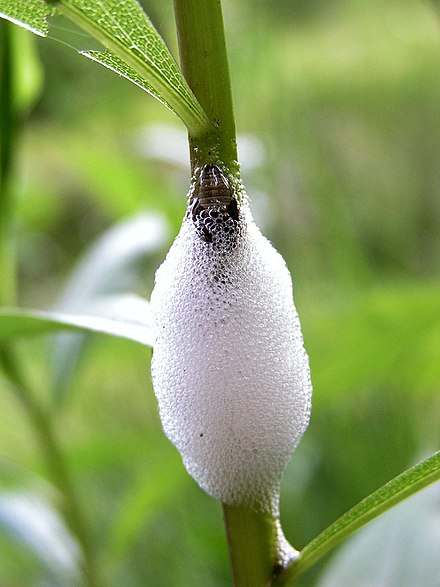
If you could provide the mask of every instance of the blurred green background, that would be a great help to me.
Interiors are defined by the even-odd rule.
[[[286,536],[298,549],[361,498],[439,445],[440,436],[440,14],[437,3],[419,0],[269,0],[223,0],[243,176],[258,224],[286,259],[294,277],[295,295],[312,369],[314,397],[312,423],[284,476],[281,509]],[[149,297],[156,269],[177,232],[184,213],[189,174],[185,129],[169,112],[137,88],[77,54],[59,39],[75,44],[75,36],[59,24],[47,41],[20,31],[16,38],[22,55],[23,93],[35,96],[19,138],[15,187],[20,306],[49,308],[70,299],[78,261],[109,228],[144,211],[159,228],[151,248],[136,259],[135,267],[106,275],[112,290],[130,290]],[[169,586],[225,587],[231,583],[220,506],[204,494],[187,475],[175,450],[162,434],[149,376],[150,351],[135,344],[99,335],[87,341],[81,361],[70,365],[66,353],[53,353],[53,341],[38,337],[18,343],[26,371],[46,402],[55,389],[54,421],[98,549],[105,584],[114,587]],[[32,541],[32,511],[53,508],[61,498],[49,485],[45,464],[26,416],[0,373],[0,587],[80,584],[74,574],[75,545],[52,527],[61,544],[39,548]],[[150,0],[142,3],[177,56],[172,3]],[[323,564],[300,579],[299,586],[319,585]],[[62,386],[53,384],[60,372],[66,376]],[[2,511],[19,512],[11,522]]]

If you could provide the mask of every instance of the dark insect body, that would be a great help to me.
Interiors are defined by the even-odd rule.
[[[210,164],[206,164],[201,170],[190,198],[191,207],[190,210],[193,221],[199,226],[199,233],[202,239],[208,242],[212,242],[212,233],[211,229],[214,223],[218,223],[226,217],[235,221],[238,220],[239,214],[238,204],[231,186],[227,178],[218,166]]]
[[[195,187],[194,198],[197,198],[201,207],[206,208],[213,205],[229,205],[232,198],[232,191],[228,180],[219,167],[215,165],[206,164],[201,170]]]

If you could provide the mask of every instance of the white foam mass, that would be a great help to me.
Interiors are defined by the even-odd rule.
[[[291,277],[283,259],[257,228],[246,202],[241,204],[239,217],[232,232],[214,234],[213,242],[206,242],[190,213],[186,215],[180,231],[165,260],[157,272],[151,302],[156,324],[156,339],[152,362],[152,378],[164,431],[180,452],[187,470],[208,494],[230,505],[246,505],[277,514],[280,479],[290,456],[308,425],[311,406],[311,386],[308,360],[304,347],[298,316],[293,302]]]

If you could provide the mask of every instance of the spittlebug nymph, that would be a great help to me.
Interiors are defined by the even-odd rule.
[[[220,204],[228,206],[231,202],[232,192],[229,182],[227,178],[218,166],[207,164],[201,170],[195,187],[194,198],[198,200],[199,207],[206,209],[211,206],[217,206]]]
[[[213,242],[214,233],[221,231],[230,233],[233,232],[233,227],[228,225],[233,221],[237,221],[239,217],[239,210],[237,201],[232,188],[226,176],[218,166],[210,164],[206,164],[201,169],[198,176],[189,199],[190,205],[190,213],[200,237],[206,242]]]

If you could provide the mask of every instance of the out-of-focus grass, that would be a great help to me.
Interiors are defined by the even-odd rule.
[[[256,209],[261,206],[263,229],[283,253],[292,271],[315,388],[312,424],[287,471],[283,484],[282,514],[288,538],[299,547],[351,505],[414,461],[419,455],[438,444],[440,337],[439,289],[440,165],[438,156],[440,85],[440,25],[431,4],[410,0],[382,2],[224,1],[238,129],[260,140],[266,155],[260,167],[242,170]],[[77,373],[66,402],[56,417],[57,431],[66,450],[92,530],[98,541],[109,586],[184,585],[227,586],[230,580],[219,505],[207,497],[186,474],[176,452],[162,434],[149,379],[149,352],[131,343],[96,336]],[[55,42],[37,40],[46,78],[45,90],[21,138],[18,214],[21,301],[29,305],[50,305],[77,258],[104,229],[120,219],[142,209],[163,212],[170,226],[170,240],[184,212],[188,171],[177,161],[150,159],[137,149],[139,132],[145,125],[171,122],[171,115],[144,94]],[[0,457],[45,477],[46,470],[25,418],[0,378]],[[0,559],[0,584],[35,585],[38,564],[10,545]],[[42,390],[49,385],[45,349],[40,339],[19,344],[28,360],[27,370]],[[172,9],[156,6],[157,26],[171,38]],[[147,263],[147,278],[143,293],[148,294],[160,255]],[[313,585],[313,573],[302,578],[300,585]]]

